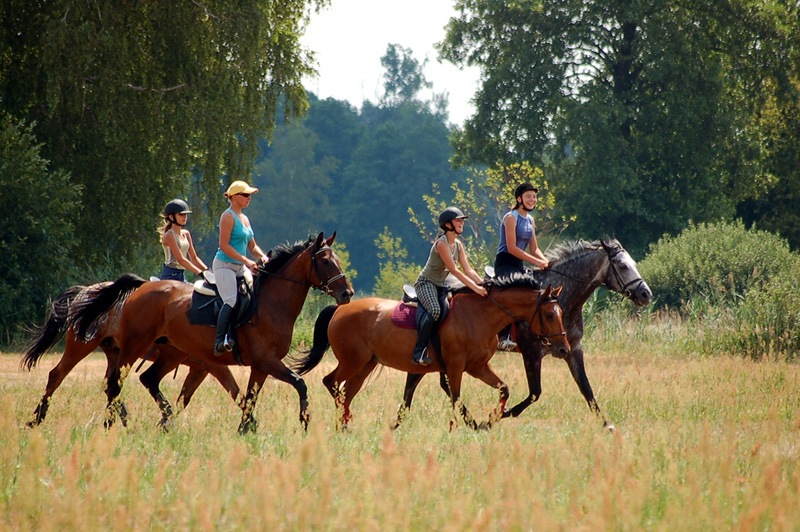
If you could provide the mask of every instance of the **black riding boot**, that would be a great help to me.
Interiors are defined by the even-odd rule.
[[[436,321],[430,316],[432,315],[426,313],[419,326],[418,337],[413,354],[412,361],[416,364],[426,366],[430,364],[432,360],[427,353],[427,348],[432,334],[436,326]]]
[[[214,345],[214,356],[222,356],[226,351],[229,352],[233,350],[234,342],[227,334],[231,318],[233,311],[233,307],[224,303],[219,312],[216,327],[216,333]]]

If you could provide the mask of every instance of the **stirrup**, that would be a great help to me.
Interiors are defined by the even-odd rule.
[[[230,336],[226,334],[223,341],[219,343],[215,343],[214,348],[214,356],[221,356],[227,352],[232,352],[235,344],[234,340]]]
[[[415,352],[412,356],[412,363],[422,366],[427,366],[431,364],[432,360],[428,357],[427,352],[427,347],[422,352],[418,354]]]

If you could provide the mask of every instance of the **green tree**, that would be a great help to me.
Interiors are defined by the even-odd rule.
[[[799,69],[800,20],[797,4],[774,1],[736,0],[729,2],[679,2],[667,0],[625,2],[464,0],[457,2],[458,17],[450,21],[440,54],[455,63],[480,66],[483,82],[476,96],[476,112],[454,138],[459,163],[480,162],[488,165],[526,160],[544,166],[566,214],[577,217],[572,228],[579,233],[600,231],[621,236],[629,249],[641,250],[664,232],[678,232],[691,218],[700,221],[733,216],[737,203],[763,192],[771,180],[762,149],[762,135],[753,119],[763,110],[766,86],[772,84],[782,104],[796,100],[796,92],[787,82]]]
[[[290,0],[275,3],[264,0],[184,2],[98,2],[57,0],[51,2],[5,1],[0,22],[0,98],[3,108],[36,124],[34,132],[53,168],[68,171],[81,187],[83,208],[74,221],[82,259],[93,265],[110,258],[120,269],[136,262],[141,253],[152,254],[152,231],[166,199],[187,193],[216,212],[221,208],[223,181],[249,176],[261,137],[268,138],[273,130],[278,102],[284,97],[286,113],[290,118],[306,111],[306,94],[300,79],[312,72],[310,55],[298,44],[310,6],[326,4],[326,0]],[[197,222],[203,219],[203,205],[194,203]]]
[[[69,276],[71,269],[81,267],[71,263],[70,253],[76,246],[73,222],[80,213],[80,186],[71,182],[69,175],[62,171],[53,171],[46,160],[41,157],[41,145],[36,144],[32,126],[16,120],[0,110],[0,273],[0,342],[9,343],[19,325],[40,321],[46,300],[64,288],[58,285],[58,280]]]
[[[422,88],[429,88],[433,85],[426,79],[423,72],[428,59],[421,63],[413,57],[412,49],[405,48],[397,44],[388,44],[386,53],[381,59],[381,64],[384,68],[384,88],[385,92],[382,103],[389,106],[413,100]]]

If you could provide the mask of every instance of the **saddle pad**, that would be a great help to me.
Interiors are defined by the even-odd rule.
[[[203,295],[196,291],[193,291],[191,305],[189,311],[189,322],[193,325],[216,325],[215,307],[214,302],[216,298],[212,296]]]
[[[416,306],[411,306],[401,302],[392,310],[391,320],[394,325],[401,328],[410,329],[416,329],[415,319],[417,308]]]

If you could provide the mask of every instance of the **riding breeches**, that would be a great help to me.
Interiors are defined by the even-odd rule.
[[[244,264],[226,262],[215,258],[213,262],[213,269],[218,291],[224,304],[234,307],[237,300],[237,285],[238,287],[237,277],[242,277],[244,274]]]
[[[415,288],[419,302],[428,312],[431,317],[437,322],[440,320],[442,313],[441,306],[439,302],[439,292],[445,288],[436,287],[436,285],[424,279],[418,279],[415,285]]]

